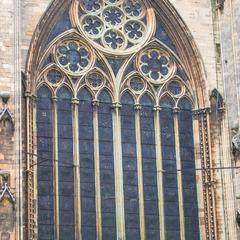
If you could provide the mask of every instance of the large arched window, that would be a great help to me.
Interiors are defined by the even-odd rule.
[[[36,110],[32,112],[33,124],[36,128],[37,146],[35,150],[37,154],[37,162],[34,166],[34,190],[37,202],[35,234],[39,240],[72,240],[76,239],[89,240],[137,239],[156,240],[200,240],[194,140],[193,109],[197,107],[197,102],[192,81],[180,60],[176,47],[163,27],[158,14],[146,1],[134,0],[120,0],[86,1],[72,0],[66,7],[53,26],[42,46],[39,55],[33,87],[36,97]]]

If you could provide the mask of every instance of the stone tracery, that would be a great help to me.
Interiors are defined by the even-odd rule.
[[[54,44],[52,53],[58,70],[51,67],[47,74],[47,80],[51,83],[53,88],[57,85],[59,91],[63,85],[73,89],[73,105],[79,102],[83,105],[88,102],[89,107],[92,103],[93,112],[95,115],[100,114],[99,106],[106,112],[105,105],[112,106],[112,110],[107,109],[109,115],[113,110],[120,116],[117,109],[120,108],[121,96],[125,93],[131,93],[135,98],[128,107],[132,109],[133,119],[139,117],[138,124],[142,121],[146,128],[140,131],[140,124],[135,132],[147,137],[154,135],[154,131],[159,131],[153,124],[153,118],[156,123],[156,115],[160,114],[160,109],[161,99],[168,99],[171,103],[164,109],[168,114],[172,114],[174,108],[177,109],[179,100],[184,96],[192,100],[191,93],[177,74],[176,68],[181,67],[179,63],[170,51],[160,43],[154,46],[143,41],[148,35],[151,36],[150,32],[155,30],[151,24],[149,27],[146,15],[147,11],[140,1],[117,1],[115,0],[103,1],[82,1],[81,10],[85,12],[80,19],[79,32],[86,34],[86,38],[79,37],[63,36]],[[92,70],[96,62],[100,57],[99,51],[104,56],[101,60],[106,61],[105,57],[112,55],[116,51],[116,59],[125,57],[131,53],[134,46],[139,49],[135,53],[135,57],[131,60],[134,64],[134,69],[121,79],[111,79],[110,76],[105,76],[99,71]],[[113,93],[115,87],[115,93],[112,100],[103,100],[99,99],[100,93],[109,90]],[[85,90],[85,86],[89,91],[88,100],[76,96],[80,88]],[[147,122],[151,120],[151,131],[147,132]],[[138,148],[144,148],[149,149],[142,143],[138,142]],[[77,79],[77,85],[70,81],[73,76]],[[111,90],[108,85],[110,81],[114,87]],[[147,206],[149,199],[142,199]],[[160,171],[159,165],[157,171],[154,168],[154,173]],[[84,116],[84,111],[91,111],[88,109],[83,109],[83,118]],[[99,192],[104,191],[96,185]],[[53,89],[54,97],[56,97],[56,91]],[[95,129],[98,127],[96,123],[93,123]],[[120,70],[124,71],[127,67],[127,63],[125,67]],[[155,144],[152,137],[152,147]],[[112,127],[108,121],[108,128]],[[155,229],[157,236],[159,229]],[[147,31],[148,26],[152,31]],[[75,115],[75,121],[81,121],[77,119]],[[126,143],[117,142],[120,145]],[[147,173],[149,170],[142,170]],[[63,75],[68,76],[63,79]],[[153,114],[153,110],[158,113]],[[107,123],[103,119],[103,124]],[[163,127],[163,136],[165,130]],[[110,73],[112,69],[108,69]],[[151,115],[150,119],[146,119]]]
[[[81,17],[75,17],[73,20],[74,23],[81,32],[86,35],[89,40],[93,41],[94,45],[101,46],[101,50],[105,51],[111,54],[116,53],[115,49],[119,51],[124,50],[123,54],[131,53],[135,47],[138,47],[144,44],[151,36],[153,32],[155,19],[154,13],[149,10],[147,10],[144,4],[141,0],[107,1],[108,0],[101,1],[98,0],[94,1],[78,1],[79,9],[74,9],[75,15],[77,16],[81,15]]]

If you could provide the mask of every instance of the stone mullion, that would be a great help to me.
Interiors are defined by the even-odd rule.
[[[102,239],[102,225],[101,206],[101,192],[100,173],[100,162],[99,143],[99,129],[98,112],[99,102],[97,101],[93,101],[93,120],[94,140],[94,154],[95,174],[95,184],[96,204],[96,222],[97,230],[96,228],[97,234],[97,239],[100,240]]]
[[[145,230],[145,220],[144,201],[144,195],[143,176],[143,171],[142,156],[141,137],[141,122],[140,117],[141,105],[137,104],[135,106],[135,123],[136,139],[137,159],[138,179],[139,202],[140,225],[140,234],[141,240],[145,240],[145,235],[146,237]]]
[[[174,116],[174,126],[175,144],[176,160],[177,170],[177,174],[178,190],[179,208],[180,228],[180,238],[181,240],[185,240],[185,217],[184,208],[183,189],[182,170],[181,160],[180,145],[179,123],[179,108],[175,108],[174,110],[173,108]]]
[[[160,238],[161,240],[165,240],[165,233],[166,229],[165,224],[165,214],[164,197],[164,193],[163,174],[163,166],[162,151],[161,134],[160,117],[160,113],[161,109],[159,106],[155,106],[157,107],[154,107],[154,129],[155,133],[156,151],[156,160],[157,174],[158,200],[159,212],[160,232]]]
[[[55,240],[59,240],[59,189],[58,185],[59,181],[58,170],[58,113],[57,98],[54,98],[52,99],[53,103],[53,179],[54,199],[54,238]]]
[[[81,238],[81,208],[80,187],[80,166],[79,145],[79,137],[78,116],[78,110],[79,100],[77,99],[73,99],[72,102],[72,113],[73,133],[73,158],[74,188],[74,204],[75,224],[75,238],[76,240],[80,240]]]
[[[122,150],[121,129],[121,124],[120,111],[121,105],[118,103],[114,103],[112,106],[113,111],[112,112],[113,134],[114,156],[115,187],[116,204],[117,234],[117,239],[125,240],[125,220],[124,203],[124,199],[123,180],[123,176],[122,155]]]

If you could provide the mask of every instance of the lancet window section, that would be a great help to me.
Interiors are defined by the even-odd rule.
[[[37,130],[37,141],[38,149],[37,153],[41,162],[38,166],[37,171],[37,183],[38,223],[38,231],[39,239],[45,240],[53,238],[54,234],[54,196],[53,173],[53,161],[50,160],[53,158],[53,136],[52,125],[53,121],[52,114],[52,95],[50,91],[47,87],[41,87],[38,92],[37,99],[37,116],[36,120]],[[46,159],[49,161],[42,161]]]

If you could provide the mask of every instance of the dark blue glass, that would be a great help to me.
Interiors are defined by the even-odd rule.
[[[52,29],[49,35],[47,44],[48,43],[58,36],[62,33],[72,28],[69,16],[69,9],[67,9],[60,17],[56,22],[55,26]]]
[[[67,239],[71,240],[75,239],[75,235],[74,228],[75,227],[74,220],[74,188],[73,165],[73,141],[72,118],[72,103],[71,105],[72,98],[72,94],[66,87],[62,87],[57,94],[58,99],[57,103],[58,113],[58,168],[58,174],[59,182],[58,180],[59,188],[59,225],[60,239],[65,240],[67,235]]]
[[[100,93],[99,99],[98,118],[99,124],[99,133],[100,167],[100,171],[101,193],[101,200],[102,222],[102,237],[107,240],[116,239],[116,217],[115,194],[115,180],[114,165],[113,142],[113,138],[112,115],[112,102],[111,97],[108,92],[105,90]]]
[[[93,124],[93,114],[92,97],[90,93],[86,89],[82,89],[78,95],[79,103],[79,114],[78,118],[79,124],[79,140],[80,162],[80,177],[81,205],[81,219],[82,227],[81,225],[82,233],[82,240],[96,240],[96,212],[95,185],[95,176],[94,153],[94,147]]]
[[[157,17],[157,22],[156,27],[157,25],[156,33],[155,35],[157,39],[158,39],[168,46],[173,52],[177,53],[176,47],[166,31],[165,27],[164,27],[162,22],[159,17],[158,15]]]
[[[138,181],[138,180],[136,147],[135,120],[134,101],[132,97],[129,93],[125,93],[122,97],[121,102],[122,106],[121,111],[121,124],[122,146],[123,172],[124,196],[125,217],[126,239],[140,239],[140,232],[139,209]]]
[[[124,61],[124,59],[120,59],[107,57],[107,59],[115,75],[117,75],[120,69],[121,68]]]
[[[166,240],[176,240],[180,239],[180,225],[179,212],[178,189],[177,177],[176,168],[177,170],[176,164],[175,141],[174,129],[173,108],[173,102],[170,98],[166,96],[160,102],[161,109],[160,114],[161,141],[162,145],[162,152],[163,168],[166,172],[165,171],[163,179],[164,193],[165,219],[166,231]]]
[[[185,224],[186,240],[194,239],[199,240],[200,238],[199,227],[198,208],[197,191],[196,180],[195,163],[194,146],[193,131],[192,108],[190,101],[185,98],[180,101],[179,106],[180,110],[179,117],[179,127],[180,141],[181,163],[182,168],[183,190],[184,209],[185,217]]]
[[[158,201],[157,171],[156,158],[156,149],[154,127],[154,114],[153,110],[154,106],[152,99],[148,95],[144,95],[141,99],[140,103],[142,107],[140,114],[141,129],[141,133],[142,161],[143,173],[144,195],[144,201],[145,219],[146,235],[146,239],[159,240],[160,236],[159,210]]]
[[[45,240],[50,239],[54,239],[54,232],[53,227],[54,223],[53,190],[53,175],[52,136],[52,114],[51,110],[52,106],[51,93],[47,87],[43,86],[38,90],[37,95],[37,130],[38,158],[38,162],[45,161],[37,165],[38,192],[38,239]]]

